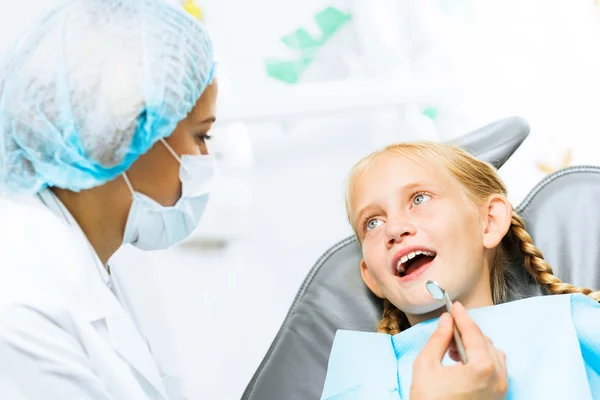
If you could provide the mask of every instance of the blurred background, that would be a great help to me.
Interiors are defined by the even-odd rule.
[[[357,0],[173,0],[207,25],[215,42],[219,84],[218,119],[209,148],[217,155],[217,183],[204,220],[194,236],[172,250],[148,253],[125,247],[116,256],[116,265],[123,270],[154,352],[165,368],[180,375],[189,399],[238,399],[277,332],[306,274],[324,251],[352,232],[345,218],[343,190],[345,177],[352,165],[369,152],[392,142],[415,139],[447,140],[511,115],[523,116],[531,124],[531,135],[501,171],[510,191],[510,200],[516,205],[538,181],[551,171],[574,164],[600,164],[598,135],[600,131],[600,40],[597,4],[590,0]],[[58,0],[0,1],[0,58],[25,29]]]

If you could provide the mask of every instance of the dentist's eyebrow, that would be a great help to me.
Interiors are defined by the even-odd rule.
[[[200,125],[208,123],[212,123],[216,122],[216,118],[215,116],[211,116],[201,121],[195,122],[196,124]]]

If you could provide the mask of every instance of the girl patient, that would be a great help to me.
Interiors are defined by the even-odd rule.
[[[349,177],[346,202],[348,217],[362,248],[361,274],[365,283],[384,303],[384,311],[376,333],[338,331],[332,348],[322,399],[469,399],[473,398],[556,399],[600,399],[600,293],[561,282],[533,243],[520,216],[516,214],[506,197],[506,188],[493,167],[452,146],[425,142],[391,145],[366,157],[353,167]],[[508,302],[519,267],[547,293],[559,296],[542,296]],[[426,288],[428,279],[437,282],[454,302],[453,319],[444,313],[443,303],[433,298]],[[452,337],[453,323],[462,332],[468,361],[460,363]]]

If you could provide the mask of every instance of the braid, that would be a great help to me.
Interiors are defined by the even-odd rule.
[[[523,256],[526,269],[539,285],[543,286],[552,294],[564,294],[581,293],[588,296],[593,299],[600,302],[600,291],[592,291],[592,289],[576,287],[568,283],[564,283],[557,277],[553,273],[552,267],[545,261],[541,252],[533,243],[531,237],[525,228],[523,219],[513,210],[510,232],[514,238]]]
[[[377,332],[382,333],[393,335],[399,333],[405,329],[411,326],[410,325],[406,316],[402,311],[397,308],[388,300],[384,298],[384,308],[382,318],[379,323],[377,328]]]

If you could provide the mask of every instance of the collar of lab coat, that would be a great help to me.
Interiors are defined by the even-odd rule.
[[[109,287],[110,279],[106,270],[76,221],[60,201],[50,190],[46,189],[38,194],[39,199],[46,207],[75,230],[82,245],[88,247],[90,256],[89,268],[85,273],[89,297],[91,301],[85,301],[75,306],[93,323],[105,319],[110,342],[114,350],[154,387],[164,398],[168,398],[159,372],[145,340],[138,328],[134,323],[131,310],[126,309],[127,305],[121,304]]]

